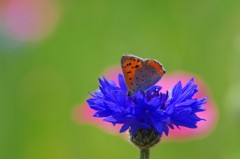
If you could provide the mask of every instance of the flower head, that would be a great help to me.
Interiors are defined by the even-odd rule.
[[[120,132],[130,131],[130,135],[133,136],[139,131],[146,131],[151,130],[156,133],[161,137],[163,132],[168,136],[169,128],[174,130],[174,127],[179,127],[181,126],[191,128],[197,128],[197,122],[203,120],[195,114],[199,112],[206,110],[201,106],[206,103],[206,98],[197,99],[193,97],[197,92],[197,85],[193,83],[195,79],[192,79],[183,87],[180,81],[170,90],[165,92],[161,91],[161,86],[153,86],[145,91],[139,91],[130,96],[129,97],[127,87],[124,81],[124,78],[120,73],[118,77],[119,86],[118,87],[114,81],[108,80],[103,77],[103,79],[99,79],[100,84],[99,89],[95,91],[91,98],[87,100],[90,107],[96,111],[93,117],[103,118],[104,121],[112,123],[113,125],[120,124],[122,125]]]

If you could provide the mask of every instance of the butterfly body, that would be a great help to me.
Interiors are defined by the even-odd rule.
[[[163,68],[161,64],[157,60],[143,59],[136,56],[130,55],[123,55],[121,59],[121,64],[123,72],[128,89],[131,94],[136,92],[139,91],[143,91],[149,88],[157,83],[165,73],[166,72]]]

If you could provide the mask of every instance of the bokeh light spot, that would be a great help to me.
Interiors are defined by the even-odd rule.
[[[1,12],[0,10],[0,33],[6,37],[1,39],[1,41],[8,41],[4,43],[12,44],[10,43],[12,42],[7,39],[11,38],[13,42],[16,41],[23,44],[36,42],[45,38],[55,29],[56,25],[59,20],[60,16],[60,9],[59,5],[57,1],[51,0],[11,0],[0,3]]]

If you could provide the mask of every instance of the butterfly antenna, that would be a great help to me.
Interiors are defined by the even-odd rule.
[[[131,97],[132,93],[129,91],[128,90],[127,96]]]

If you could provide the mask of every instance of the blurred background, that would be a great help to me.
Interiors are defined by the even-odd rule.
[[[0,0],[0,159],[60,159],[135,158],[139,157],[138,150],[121,137],[110,135],[91,125],[81,125],[73,120],[73,110],[88,97],[88,93],[96,89],[98,85],[97,77],[101,76],[103,71],[112,65],[120,65],[120,57],[125,53],[130,53],[141,57],[158,59],[168,72],[183,70],[197,74],[205,81],[219,109],[219,122],[215,130],[208,136],[199,140],[184,142],[173,142],[160,144],[153,148],[151,154],[151,159],[162,158],[174,159],[178,158],[213,159],[240,159],[240,153],[240,123],[240,34],[240,0],[204,0],[200,1],[182,0],[155,1],[133,0],[112,1],[76,0]]]

